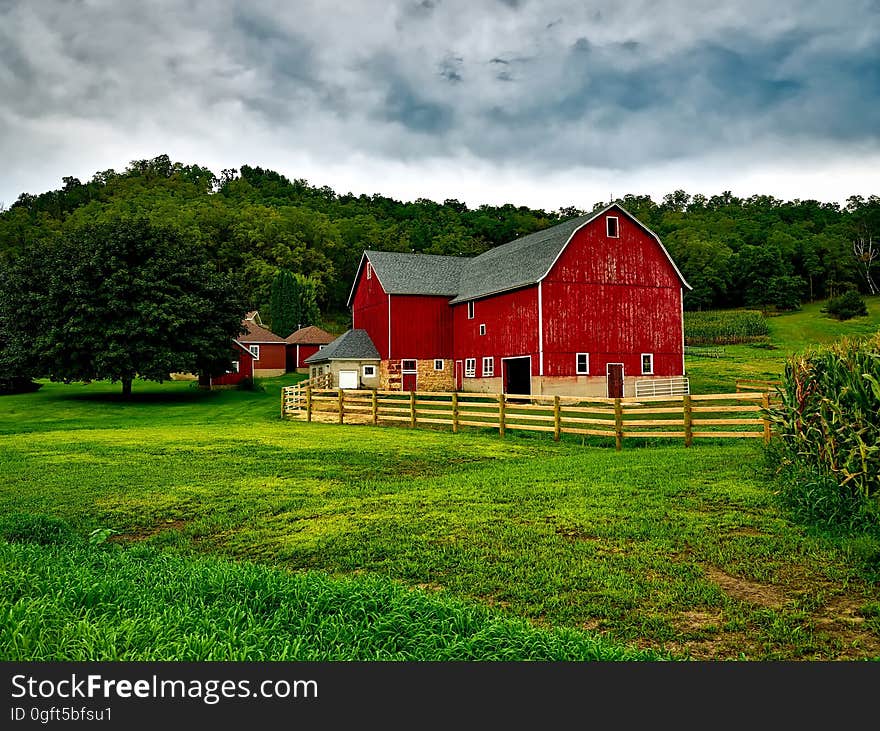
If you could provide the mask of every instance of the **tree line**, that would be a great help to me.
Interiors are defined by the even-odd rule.
[[[513,205],[471,207],[456,199],[400,201],[381,195],[342,193],[258,167],[244,166],[214,174],[209,168],[173,162],[164,154],[153,159],[133,161],[124,171],[104,170],[85,182],[66,176],[60,189],[36,195],[24,193],[0,215],[0,260],[10,260],[30,244],[51,241],[84,226],[138,218],[175,230],[185,242],[202,249],[217,271],[235,277],[249,305],[272,319],[273,281],[281,269],[308,278],[318,304],[324,312],[342,312],[363,249],[473,256],[508,241],[608,205],[609,201],[596,202],[590,209],[560,208],[554,212]],[[788,309],[803,301],[834,296],[853,288],[870,293],[879,263],[875,242],[880,235],[880,196],[851,196],[845,205],[815,200],[784,201],[763,194],[741,199],[728,192],[710,197],[678,190],[656,202],[650,196],[628,194],[616,200],[659,236],[694,289],[684,299],[687,310],[749,306]]]

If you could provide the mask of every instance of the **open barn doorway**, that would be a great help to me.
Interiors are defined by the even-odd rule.
[[[509,394],[531,395],[531,359],[528,355],[524,357],[506,358],[502,358],[503,368],[503,385],[504,393]]]

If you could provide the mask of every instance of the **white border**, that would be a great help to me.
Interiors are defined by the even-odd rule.
[[[575,369],[576,375],[590,375],[590,354],[587,352],[576,352],[576,358]],[[582,372],[578,371],[578,360],[580,355],[586,355],[586,371]]]

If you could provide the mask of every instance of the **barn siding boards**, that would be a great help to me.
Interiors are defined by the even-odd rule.
[[[453,313],[447,296],[391,295],[391,359],[451,359],[453,351]],[[387,357],[381,349],[382,357]]]
[[[363,329],[367,331],[380,354],[383,359],[389,357],[389,297],[375,273],[368,279],[366,275],[368,270],[363,266],[359,269],[358,280],[353,290],[352,308],[353,328]]]
[[[468,303],[452,305],[453,317],[454,359],[477,358],[477,373],[481,373],[482,357],[495,356],[495,375],[500,376],[500,357],[533,356],[533,371],[537,373],[537,361],[539,348],[538,329],[538,309],[537,286],[531,286],[474,301],[474,319],[468,319]],[[480,334],[480,324],[486,324],[485,335]]]

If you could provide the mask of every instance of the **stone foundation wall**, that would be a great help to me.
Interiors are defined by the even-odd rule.
[[[443,370],[434,370],[434,359],[416,361],[417,379],[417,391],[454,391],[454,365],[452,360],[443,360]],[[402,391],[402,372],[400,360],[384,360],[380,362],[379,373],[379,390]]]

